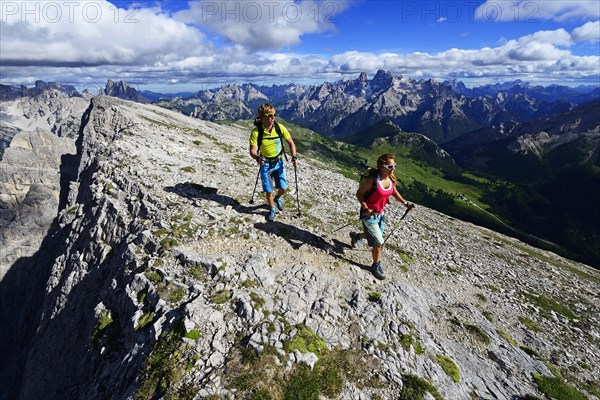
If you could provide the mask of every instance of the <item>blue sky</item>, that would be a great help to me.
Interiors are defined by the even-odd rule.
[[[103,87],[107,79],[123,80],[139,88],[164,92],[193,91],[226,83],[313,83],[355,78],[363,71],[371,77],[380,69],[415,79],[458,79],[471,86],[520,79],[542,84],[600,84],[600,0],[470,0],[458,1],[304,0],[300,1],[260,0],[129,1],[125,0],[53,1],[0,0],[0,79],[2,83],[31,84],[37,79],[70,83],[82,88]]]

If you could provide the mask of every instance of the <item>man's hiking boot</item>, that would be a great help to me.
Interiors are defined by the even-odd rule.
[[[277,211],[275,207],[273,207],[270,209],[270,213],[266,217],[268,221],[272,221],[274,220],[277,213]]]
[[[352,247],[355,248],[357,244],[363,241],[364,240],[360,235],[360,233],[356,232],[350,232],[351,244]]]
[[[281,198],[276,196],[274,199],[274,201],[277,207],[280,211],[283,211],[284,209],[283,203]]]
[[[373,263],[371,267],[371,271],[376,278],[380,280],[382,280],[386,279],[385,275],[384,275],[382,267],[379,261],[374,263]]]

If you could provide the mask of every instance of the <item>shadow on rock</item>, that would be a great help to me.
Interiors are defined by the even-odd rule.
[[[218,189],[191,182],[187,182],[183,183],[179,183],[174,186],[168,186],[164,188],[165,191],[176,194],[187,199],[202,199],[216,202],[224,206],[231,206],[236,211],[240,213],[251,214],[256,214],[256,210],[262,208],[266,208],[266,205],[245,206],[238,201],[228,196],[218,194]]]

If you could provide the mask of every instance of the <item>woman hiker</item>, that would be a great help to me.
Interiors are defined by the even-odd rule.
[[[267,220],[273,221],[277,213],[277,209],[283,210],[283,203],[281,198],[285,192],[287,187],[285,170],[282,156],[285,152],[283,143],[284,139],[289,145],[293,163],[295,167],[298,162],[296,155],[296,146],[288,130],[282,125],[275,122],[275,108],[271,104],[265,103],[258,108],[258,117],[255,123],[256,128],[252,130],[249,141],[250,143],[249,149],[250,155],[261,165],[260,170],[260,174],[263,191],[270,209]],[[270,177],[272,177],[278,193],[274,197]]]
[[[368,244],[372,249],[373,264],[371,266],[371,271],[375,277],[381,280],[386,279],[380,262],[381,249],[384,242],[383,234],[384,228],[384,210],[389,201],[389,197],[391,196],[404,205],[410,210],[414,209],[414,205],[405,200],[399,193],[396,187],[396,177],[393,175],[396,165],[393,154],[383,154],[377,160],[377,171],[370,176],[365,177],[360,181],[356,196],[361,206],[360,217],[363,227],[363,233],[353,232],[350,233],[351,241],[353,248],[360,239],[367,239]]]

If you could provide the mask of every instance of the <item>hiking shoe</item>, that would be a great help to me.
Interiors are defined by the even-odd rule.
[[[277,211],[275,207],[272,207],[270,211],[270,212],[267,217],[266,217],[268,221],[272,221],[274,220],[277,213]]]
[[[284,209],[283,203],[281,198],[280,197],[276,197],[275,196],[274,201],[277,207],[280,211],[283,211]]]
[[[380,280],[382,280],[386,279],[385,275],[384,275],[382,267],[379,261],[374,263],[373,263],[371,267],[371,271],[376,278]]]
[[[351,245],[353,248],[356,247],[357,244],[362,242],[364,240],[360,235],[360,233],[356,232],[350,232]]]

